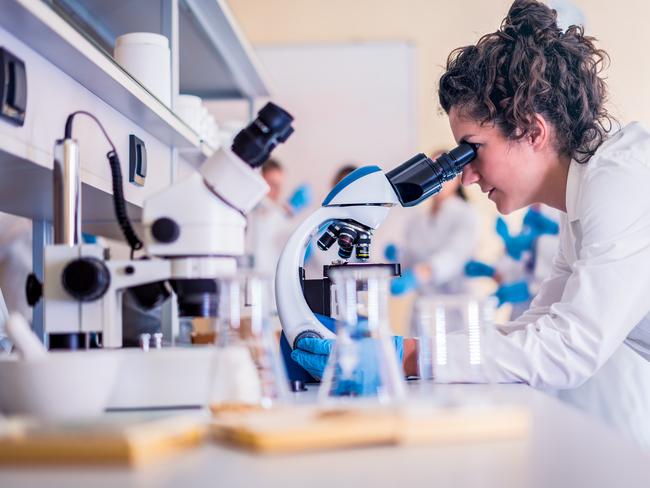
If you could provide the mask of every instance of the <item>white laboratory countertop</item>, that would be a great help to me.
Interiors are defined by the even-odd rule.
[[[527,406],[532,413],[532,429],[528,438],[508,441],[404,447],[379,447],[298,454],[261,455],[209,443],[202,446],[136,469],[120,468],[54,468],[48,467],[0,468],[0,487],[10,488],[46,486],[50,488],[151,487],[279,487],[296,486],[314,488],[320,487],[357,486],[380,487],[384,486],[479,487],[537,487],[541,488],[574,487],[642,487],[650,484],[650,454],[589,417],[551,397],[523,385],[431,385],[437,399],[466,398],[489,398],[496,403]],[[314,396],[312,391],[302,395],[300,400],[309,402]]]

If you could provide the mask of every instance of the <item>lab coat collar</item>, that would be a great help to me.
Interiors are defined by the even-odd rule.
[[[582,164],[578,163],[573,159],[570,164],[567,178],[566,195],[566,205],[568,221],[571,222],[579,219],[578,214],[578,204],[582,180],[582,174],[587,164]]]

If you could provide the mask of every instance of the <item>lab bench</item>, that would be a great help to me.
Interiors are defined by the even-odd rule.
[[[531,412],[531,430],[525,438],[507,441],[390,447],[386,446],[292,454],[263,455],[208,442],[199,447],[138,468],[38,467],[0,469],[0,486],[7,487],[131,487],[298,486],[320,487],[351,486],[524,487],[646,487],[650,474],[650,454],[583,413],[525,385],[431,385],[427,392],[438,401],[491,402],[497,404],[522,406]],[[315,386],[309,392],[295,395],[299,403],[315,402]],[[409,390],[421,389],[421,384],[409,383]],[[194,415],[207,416],[207,412],[196,410]]]

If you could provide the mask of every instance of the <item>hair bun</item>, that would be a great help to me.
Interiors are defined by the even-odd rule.
[[[525,36],[533,36],[538,42],[551,41],[559,38],[562,32],[557,23],[557,14],[555,10],[551,9],[546,5],[538,1],[532,0],[515,0],[501,26],[501,31],[509,37],[514,38]]]

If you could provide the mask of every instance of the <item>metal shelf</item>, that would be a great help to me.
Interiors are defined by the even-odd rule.
[[[59,16],[47,5],[39,0],[16,0],[9,2],[3,2],[3,11],[0,17],[0,25],[116,110],[164,143],[177,148],[199,148],[201,142],[197,134],[162,103],[88,39]]]
[[[95,42],[107,55],[111,56],[116,37],[131,32],[150,32],[168,35],[163,25],[168,18],[177,18],[179,61],[180,67],[178,72],[180,93],[191,94],[207,99],[241,98],[250,99],[269,96],[268,84],[261,67],[251,48],[241,32],[226,3],[220,0],[46,0],[72,24]],[[177,11],[178,16],[171,14],[171,10]]]
[[[182,93],[194,94],[206,99],[241,98],[251,99],[270,96],[268,80],[252,49],[242,34],[235,20],[225,2],[221,0],[180,0],[179,24],[180,38],[180,89]]]

